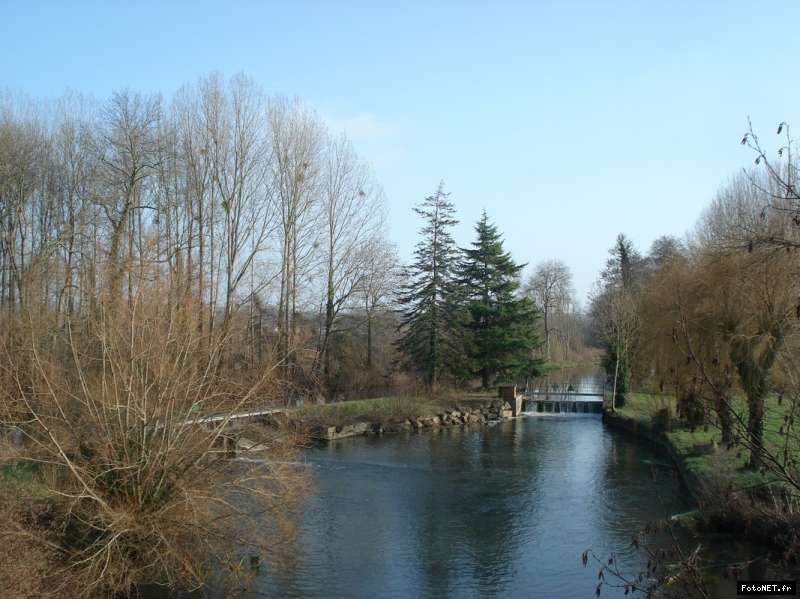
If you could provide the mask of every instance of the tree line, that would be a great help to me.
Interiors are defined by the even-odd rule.
[[[344,334],[353,331],[365,338],[352,360],[364,374],[358,384],[365,386],[379,382],[391,360],[374,342],[386,301],[395,284],[397,255],[386,236],[384,194],[367,164],[358,157],[347,137],[330,133],[315,112],[299,103],[266,96],[255,83],[241,75],[228,80],[213,75],[181,88],[171,99],[121,90],[101,104],[71,93],[50,105],[6,96],[0,105],[0,307],[8,316],[32,310],[52,314],[58,326],[98,313],[100,303],[134,304],[135,295],[156,288],[168,296],[171,305],[185,307],[186,323],[211,340],[224,340],[217,360],[221,369],[254,370],[268,361],[280,362],[284,379],[299,389],[335,389],[341,366],[334,357]]]
[[[121,90],[103,104],[71,93],[49,105],[6,95],[0,103],[0,307],[9,317],[32,311],[52,315],[56,328],[97,315],[101,306],[124,302],[131,309],[137,294],[158,291],[183,310],[184,326],[191,327],[214,349],[217,371],[256,372],[266,364],[279,363],[285,401],[318,393],[328,398],[374,394],[403,384],[403,375],[395,366],[399,349],[410,372],[432,385],[443,375],[452,383],[477,375],[485,386],[496,377],[533,371],[529,357],[567,359],[583,347],[583,325],[566,266],[556,260],[539,265],[523,290],[518,284],[521,269],[503,252],[499,234],[486,218],[478,225],[476,246],[463,253],[448,235],[455,218],[442,188],[416,209],[428,222],[412,268],[402,279],[396,250],[387,240],[383,191],[346,137],[332,134],[313,111],[299,103],[266,96],[255,83],[241,75],[227,80],[214,74],[180,89],[171,99]],[[427,291],[401,286],[430,269]],[[420,332],[421,321],[407,312],[419,308],[433,334]],[[429,356],[422,358],[421,347],[427,342]],[[540,328],[544,341],[540,349],[536,337]]]
[[[604,364],[617,406],[624,404],[626,394],[634,388],[676,396],[678,416],[693,426],[717,426],[725,447],[748,451],[750,468],[774,472],[796,492],[800,490],[795,450],[798,446],[792,407],[780,429],[781,447],[767,446],[764,437],[766,398],[771,394],[792,406],[800,397],[797,336],[800,319],[800,264],[797,253],[800,216],[800,197],[797,192],[797,166],[792,157],[792,142],[785,122],[776,129],[781,141],[776,149],[767,151],[751,128],[741,141],[755,154],[755,164],[723,185],[690,234],[683,240],[666,236],[656,240],[647,256],[642,256],[624,234],[618,237],[594,293],[590,311],[595,335],[606,350]],[[747,410],[737,409],[737,398],[742,398]]]
[[[212,571],[223,571],[230,584],[242,586],[238,564],[244,550],[258,556],[291,532],[291,510],[304,488],[303,475],[288,465],[302,440],[291,427],[246,432],[268,450],[275,463],[230,465],[226,428],[235,414],[306,399],[333,398],[345,384],[367,392],[393,372],[395,320],[388,305],[397,282],[397,255],[386,236],[383,193],[372,172],[345,137],[331,133],[312,110],[298,102],[268,97],[251,79],[213,75],[183,87],[170,98],[121,90],[102,103],[71,93],[50,104],[7,95],[0,98],[0,476],[0,539],[5,560],[0,582],[10,593],[29,596],[128,596],[143,582],[184,590],[204,585]],[[281,534],[262,535],[265,513]]]

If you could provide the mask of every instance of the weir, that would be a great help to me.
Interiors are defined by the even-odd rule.
[[[525,399],[523,402],[523,411],[535,413],[574,414],[602,414],[603,400],[599,399],[568,400],[553,399]]]
[[[571,414],[602,414],[605,392],[605,385],[599,384],[554,383],[547,381],[541,381],[531,386],[522,394],[523,402],[522,409],[527,412],[538,413]]]

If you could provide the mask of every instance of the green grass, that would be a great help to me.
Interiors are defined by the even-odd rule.
[[[301,406],[290,411],[287,416],[292,420],[312,426],[341,426],[358,422],[386,422],[390,420],[404,420],[408,418],[415,418],[432,416],[444,410],[445,404],[429,398],[417,397],[392,396],[370,399],[345,401],[330,404]]]
[[[754,486],[769,482],[768,478],[745,467],[750,453],[744,448],[735,448],[728,450],[720,444],[721,434],[714,426],[691,428],[678,424],[674,419],[675,411],[675,398],[670,396],[642,393],[633,393],[628,395],[625,406],[616,410],[622,415],[645,425],[651,424],[653,417],[657,411],[668,406],[673,414],[673,426],[667,437],[689,471],[702,479],[711,479],[740,488]],[[783,446],[783,438],[779,431],[784,418],[791,408],[790,402],[778,403],[777,397],[769,396],[765,402],[764,442],[767,448],[776,455]],[[734,409],[746,423],[747,420],[747,406],[743,398],[736,398],[734,402]],[[717,452],[704,455],[696,455],[696,446],[709,444],[717,441],[718,447]],[[794,447],[793,451],[800,459],[800,447]]]
[[[7,495],[21,494],[27,496],[42,496],[47,494],[45,486],[40,481],[38,469],[36,465],[29,462],[10,462],[0,465],[0,493]]]
[[[665,407],[669,407],[674,415],[675,407],[675,398],[670,396],[641,393],[632,393],[627,395],[624,406],[616,409],[620,414],[641,423],[650,424],[655,413],[659,410]]]

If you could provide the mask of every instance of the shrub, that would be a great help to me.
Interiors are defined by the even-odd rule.
[[[45,591],[72,597],[126,596],[143,584],[155,584],[178,590],[203,587],[212,571],[224,571],[237,578],[243,553],[265,553],[276,538],[264,538],[265,516],[287,520],[302,478],[285,463],[297,445],[292,435],[280,430],[258,440],[276,459],[267,463],[230,461],[223,447],[231,414],[254,408],[277,388],[274,365],[264,366],[256,380],[246,385],[226,377],[222,367],[223,339],[202,338],[181,314],[150,297],[147,304],[101,309],[92,319],[67,324],[59,331],[32,319],[7,319],[0,343],[0,400],[2,424],[22,426],[25,436],[23,447],[7,448],[2,459],[36,465],[35,493],[22,487],[18,493],[3,495],[0,547],[16,559],[0,564],[0,581],[13,579],[19,568],[31,561],[43,566],[33,571],[42,578],[30,594],[43,597]],[[210,413],[221,417],[213,422],[201,419]]]

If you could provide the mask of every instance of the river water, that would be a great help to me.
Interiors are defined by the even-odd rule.
[[[598,415],[545,416],[522,417],[485,427],[447,429],[348,439],[308,451],[304,457],[314,482],[314,491],[303,512],[298,540],[288,561],[284,555],[280,567],[263,567],[256,596],[333,598],[420,597],[537,597],[566,599],[594,597],[598,568],[581,566],[581,553],[589,548],[602,558],[614,551],[623,570],[633,574],[643,570],[647,556],[631,547],[631,536],[648,522],[690,509],[674,469],[636,440],[605,428]],[[753,550],[726,536],[699,538],[714,560],[748,556]],[[734,582],[712,577],[715,598],[735,596]],[[601,597],[623,597],[622,591],[604,587]],[[649,539],[654,547],[667,541],[657,536]]]

